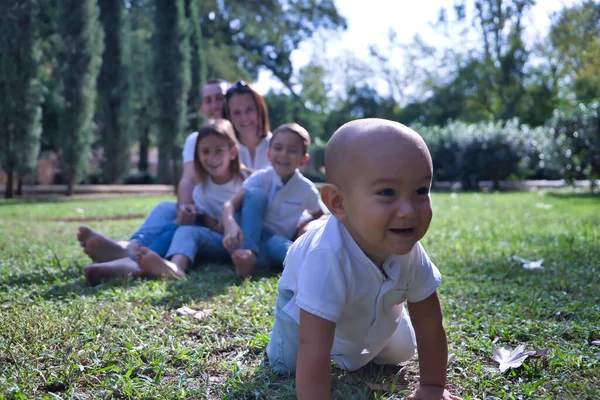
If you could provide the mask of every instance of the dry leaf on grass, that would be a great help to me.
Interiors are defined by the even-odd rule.
[[[454,353],[452,353],[448,355],[447,363],[449,363],[456,360],[456,354]]]
[[[600,340],[594,340],[596,341],[592,341],[591,344],[592,345],[596,346],[600,346]]]
[[[505,372],[508,368],[518,368],[526,358],[536,353],[535,351],[525,351],[526,349],[524,345],[520,345],[512,351],[509,346],[505,346],[500,349],[494,349],[492,359],[500,364],[499,367],[501,373]]]
[[[393,385],[396,375],[392,375],[388,378],[381,384],[373,383],[369,382],[365,382],[370,389],[374,391],[383,391],[387,392],[394,391],[401,391],[409,387],[403,379],[398,379],[395,385]]]
[[[524,269],[529,269],[527,270],[536,269],[543,269],[543,259],[532,261],[525,259],[522,258],[518,256],[513,256],[512,258],[517,261],[519,261],[522,265]]]
[[[184,307],[179,308],[176,310],[179,314],[184,315],[188,315],[200,320],[204,319],[206,317],[211,314],[214,310],[213,309],[197,310],[192,309],[186,306],[182,306]]]

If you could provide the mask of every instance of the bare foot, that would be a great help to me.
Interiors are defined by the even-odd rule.
[[[108,238],[86,226],[83,225],[79,227],[77,234],[77,239],[82,247],[84,252],[95,262],[100,263],[116,260],[129,257],[136,253],[131,251],[124,244],[125,242],[118,242]]]
[[[138,278],[143,276],[143,271],[138,266],[135,261],[128,257],[123,258],[107,262],[88,265],[84,267],[83,272],[86,279],[90,284],[95,285],[111,279],[129,277]]]
[[[246,278],[250,276],[253,268],[257,262],[257,258],[254,252],[250,250],[244,249],[237,249],[232,254],[232,259],[236,270],[236,274],[238,278]]]
[[[145,247],[141,247],[136,254],[137,263],[140,269],[149,277],[158,277],[173,278],[177,279],[181,278],[185,275],[183,270],[174,262],[164,259],[154,252]]]

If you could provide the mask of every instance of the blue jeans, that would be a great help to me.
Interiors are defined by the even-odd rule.
[[[220,263],[231,263],[231,258],[229,253],[222,245],[223,235],[213,231],[206,227],[195,225],[178,226],[165,257],[166,259],[170,259],[173,255],[178,254],[184,255],[189,259],[191,263],[203,262]]]
[[[268,205],[268,198],[265,192],[260,189],[249,189],[244,197],[241,210],[240,223],[244,238],[241,248],[253,251],[257,256],[257,266],[261,267],[282,266],[286,255],[293,242],[285,236],[263,229],[263,223],[266,213]]]
[[[155,236],[153,240],[147,247],[154,252],[160,256],[164,258],[170,246],[176,231],[180,226],[176,223],[171,222],[163,227],[159,233],[159,234]],[[129,257],[134,260],[137,259],[135,255]]]
[[[172,223],[177,215],[177,203],[165,201],[160,203],[153,209],[137,232],[131,236],[130,241],[137,241],[142,246],[150,246],[154,240],[161,232],[164,227]]]
[[[279,293],[274,311],[275,315],[275,319],[269,343],[266,349],[267,356],[272,369],[280,375],[285,376],[296,374],[296,367],[299,342],[299,325],[293,318],[282,310],[292,298],[294,293],[290,290],[285,290]]]

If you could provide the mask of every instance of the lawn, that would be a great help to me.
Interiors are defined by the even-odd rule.
[[[276,295],[278,272],[267,272],[241,284],[235,280],[232,266],[209,265],[195,269],[183,281],[120,281],[91,287],[81,278],[81,267],[89,262],[74,238],[80,220],[114,238],[126,239],[143,220],[138,215],[147,213],[161,198],[133,198],[115,200],[30,203],[0,202],[0,399],[48,398],[53,399],[155,398],[160,399],[294,399],[294,379],[277,377],[263,366]],[[591,343],[600,340],[600,197],[562,193],[526,193],[434,193],[434,222],[422,243],[445,278],[439,291],[444,310],[450,353],[457,355],[448,368],[448,385],[465,399],[600,399],[600,348]],[[337,399],[403,399],[418,380],[418,363],[412,360],[399,368],[368,366],[352,374],[334,369],[332,396]],[[520,367],[501,373],[492,358],[493,349],[523,345],[532,350],[549,348],[543,357],[529,357]],[[532,260],[543,259],[543,270],[527,270],[511,257],[515,255]],[[184,306],[201,312],[195,317],[177,311]],[[110,219],[130,215],[131,219]]]

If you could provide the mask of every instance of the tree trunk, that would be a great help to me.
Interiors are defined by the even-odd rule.
[[[17,183],[16,196],[22,196],[23,190],[23,178],[19,177],[21,178],[18,178]]]
[[[75,179],[74,175],[73,177],[70,178],[67,183],[67,187],[66,196],[72,196],[74,191]]]
[[[148,157],[150,142],[150,126],[147,127],[142,134],[139,143],[139,154],[138,169],[140,173],[147,173],[149,168]]]
[[[12,171],[6,171],[7,178],[7,182],[5,192],[5,197],[6,199],[11,198],[13,198],[13,184],[14,172]]]

